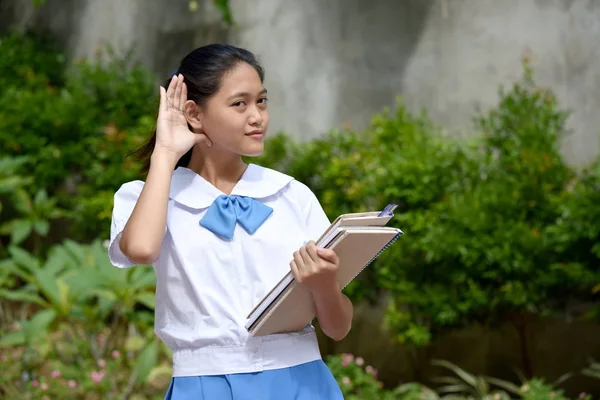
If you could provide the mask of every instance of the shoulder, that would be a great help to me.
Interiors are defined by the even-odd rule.
[[[246,172],[234,190],[238,194],[253,197],[259,199],[278,195],[287,190],[294,178],[282,172],[255,164],[250,164]]]
[[[305,184],[294,177],[279,171],[269,168],[256,165],[253,165],[253,170],[251,175],[258,179],[254,182],[258,184],[254,186],[256,191],[262,193],[255,193],[258,195],[271,195],[279,193],[284,193],[293,196],[300,201],[305,202],[313,199],[315,196],[311,189]]]
[[[121,185],[114,195],[114,207],[117,207],[128,204],[135,203],[139,197],[144,186],[145,182],[140,180],[136,180],[127,182]]]
[[[289,187],[289,191],[298,201],[304,205],[307,205],[317,200],[316,196],[309,186],[302,182],[295,179],[290,182]]]
[[[142,190],[144,186],[145,182],[140,180],[136,180],[123,183],[115,193],[115,198],[119,197],[123,197],[125,198],[133,196],[138,197]]]

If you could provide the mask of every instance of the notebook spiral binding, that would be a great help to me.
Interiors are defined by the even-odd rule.
[[[399,237],[403,235],[403,231],[399,231],[374,257],[370,259],[360,271],[350,279],[348,283],[342,287],[342,290],[349,284],[366,268],[371,264],[396,241]]]

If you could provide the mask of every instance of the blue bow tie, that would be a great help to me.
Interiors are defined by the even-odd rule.
[[[230,196],[222,195],[215,199],[200,222],[200,225],[208,229],[214,233],[230,240],[232,239],[236,223],[239,223],[248,233],[253,234],[273,212],[272,208],[250,197],[234,195]]]

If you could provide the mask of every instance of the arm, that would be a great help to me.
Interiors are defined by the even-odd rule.
[[[151,158],[151,163],[145,185],[130,217],[124,228],[119,244],[121,251],[132,261],[138,264],[149,264],[155,261],[158,257],[165,231],[168,199],[172,173],[177,160],[174,155],[164,152],[154,152]]]
[[[350,330],[353,317],[353,306],[348,297],[342,294],[337,282],[336,277],[339,264],[339,259],[333,250],[327,249],[318,249],[312,241],[294,253],[294,259],[290,264],[292,271],[297,282],[305,286],[312,294],[317,312],[317,317],[324,333],[329,337],[337,341],[342,340]]]
[[[187,99],[187,91],[183,75],[172,77],[168,89],[160,88],[160,101],[154,149],[152,154],[150,167],[144,187],[128,220],[123,230],[119,244],[121,251],[132,261],[139,264],[148,264],[154,262],[158,257],[165,232],[168,203],[172,174],[178,160],[190,149],[195,145],[203,142],[210,147],[211,143],[205,135],[190,131],[183,109],[194,109],[197,105],[192,101]]]
[[[337,341],[341,340],[347,335],[350,330],[353,317],[353,305],[347,296],[342,294],[337,284],[329,288],[324,288],[322,291],[313,293],[317,314],[317,318],[324,333],[331,338]]]

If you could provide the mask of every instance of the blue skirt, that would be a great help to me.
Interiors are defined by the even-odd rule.
[[[287,400],[318,400],[322,399],[333,400],[343,400],[343,396],[340,388],[326,364],[321,359],[292,367],[252,373],[206,376],[172,377],[165,400]]]

